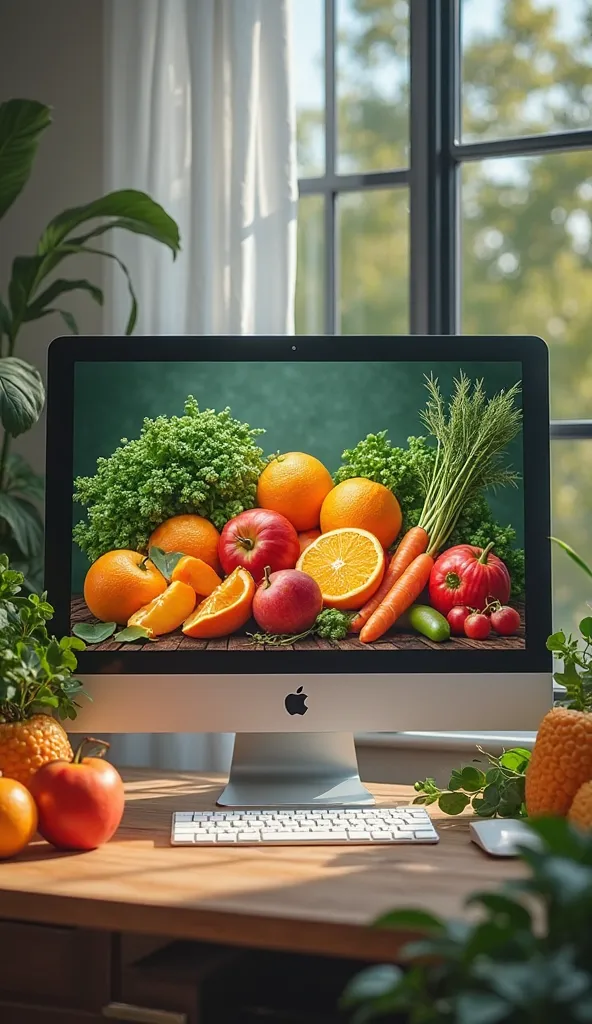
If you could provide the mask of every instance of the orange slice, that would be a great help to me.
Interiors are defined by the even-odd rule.
[[[381,582],[385,568],[385,557],[383,548],[377,537],[365,530],[354,528],[340,528],[321,535],[308,546],[302,554],[296,567],[316,580],[321,590],[325,606],[348,610],[358,610],[374,594]]]
[[[255,587],[254,580],[248,571],[238,566],[198,607],[194,614],[189,617],[182,628],[184,634],[194,638],[210,639],[227,636],[242,628],[250,618]]]
[[[203,598],[208,596],[221,584],[222,580],[210,565],[203,560],[192,556],[183,556],[176,565],[171,576],[172,581],[181,581],[191,586],[197,595]]]
[[[180,627],[186,618],[195,609],[196,597],[194,589],[186,583],[180,581],[172,582],[163,593],[141,608],[129,618],[127,625],[131,626],[135,625],[147,628],[150,632],[150,636],[154,637],[169,633]]]

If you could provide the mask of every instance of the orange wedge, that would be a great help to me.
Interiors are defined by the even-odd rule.
[[[222,580],[210,565],[201,559],[191,556],[183,556],[178,562],[173,571],[171,577],[172,581],[181,581],[191,586],[197,595],[203,598],[208,596],[221,584]]]
[[[165,591],[130,617],[127,626],[142,626],[150,630],[150,636],[154,637],[169,633],[180,627],[186,618],[194,610],[196,601],[196,594],[193,588],[186,583],[177,581],[170,584]]]
[[[385,569],[385,555],[380,541],[370,531],[354,528],[340,528],[321,535],[308,546],[302,554],[296,567],[316,580],[321,590],[325,606],[348,610],[358,610],[379,588]]]
[[[250,618],[255,587],[254,580],[248,571],[238,566],[199,606],[183,625],[182,630],[185,635],[195,638],[210,639],[227,636],[242,628]]]

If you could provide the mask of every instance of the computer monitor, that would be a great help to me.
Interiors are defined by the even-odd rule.
[[[531,337],[57,338],[48,351],[46,584],[56,609],[55,632],[76,632],[89,640],[78,666],[92,702],[84,701],[74,728],[91,732],[236,732],[232,777],[220,803],[236,805],[362,804],[372,800],[358,778],[352,735],[362,731],[534,729],[552,702],[551,659],[544,642],[551,629],[550,563],[548,361],[545,343]],[[501,605],[514,608],[506,623],[491,614]],[[448,613],[456,610],[448,638]]]

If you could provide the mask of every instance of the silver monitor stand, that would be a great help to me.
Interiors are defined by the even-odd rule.
[[[372,806],[376,801],[360,780],[353,736],[349,733],[237,733],[228,783],[217,801],[220,807],[264,808],[269,807],[291,808]]]

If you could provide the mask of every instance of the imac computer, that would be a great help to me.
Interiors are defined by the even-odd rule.
[[[219,801],[222,806],[360,806],[373,802],[358,776],[353,735],[365,731],[533,730],[552,703],[551,657],[544,642],[551,629],[548,364],[546,344],[534,337],[217,337],[59,338],[50,346],[48,374],[46,586],[56,610],[55,633],[75,632],[88,643],[79,656],[79,674],[92,701],[83,699],[74,729],[91,733],[176,732],[235,732],[236,738],[230,780]],[[500,620],[491,614],[502,605],[514,609]]]

